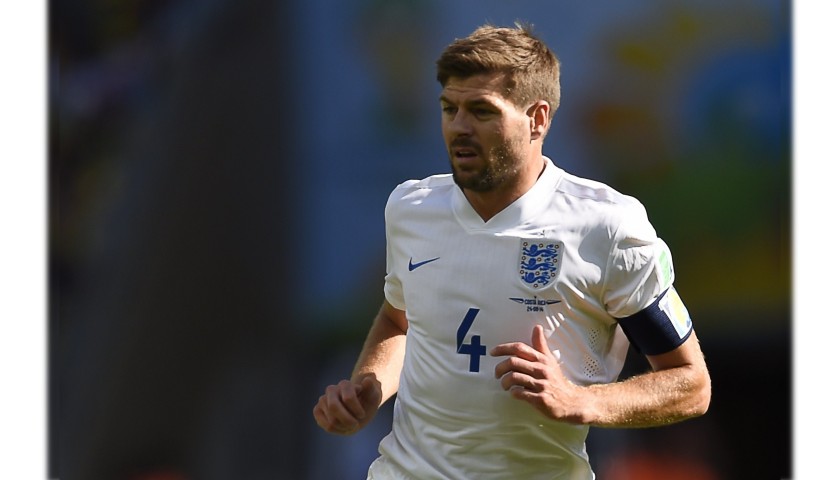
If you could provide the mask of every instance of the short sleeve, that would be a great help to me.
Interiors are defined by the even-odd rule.
[[[648,218],[644,207],[636,200],[621,208],[621,219],[614,236],[607,266],[603,296],[603,302],[608,313],[615,318],[623,318],[636,313],[650,305],[673,284],[674,276],[671,253],[665,242],[658,237]]]
[[[405,310],[406,308],[402,285],[402,283],[395,268],[396,263],[394,259],[395,246],[393,244],[397,236],[394,232],[394,223],[397,219],[394,213],[396,196],[401,187],[397,187],[389,197],[384,210],[385,216],[386,259],[386,271],[384,287],[384,295],[386,300],[394,307],[401,310]]]

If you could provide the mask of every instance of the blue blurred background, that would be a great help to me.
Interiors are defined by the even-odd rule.
[[[403,180],[449,171],[440,133],[434,60],[445,45],[483,23],[531,22],[562,61],[562,99],[544,150],[556,164],[573,173],[603,181],[645,202],[652,222],[674,252],[677,287],[690,309],[711,370],[715,394],[707,416],[669,427],[645,430],[591,430],[589,448],[599,480],[693,480],[781,478],[791,477],[791,4],[766,0],[585,2],[396,0],[252,2],[180,0],[49,1],[49,476],[84,480],[361,479],[390,425],[388,406],[367,430],[351,438],[329,436],[316,428],[310,412],[324,386],[348,375],[381,298],[384,269],[383,207],[389,191]],[[643,360],[630,353],[624,375],[644,369]]]

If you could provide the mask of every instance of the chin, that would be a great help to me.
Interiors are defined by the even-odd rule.
[[[479,173],[472,173],[468,174],[453,172],[453,179],[456,184],[463,189],[470,190],[476,192],[486,192],[492,190],[497,185],[486,175],[482,175]]]

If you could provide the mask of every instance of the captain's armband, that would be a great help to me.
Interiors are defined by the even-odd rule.
[[[693,328],[693,324],[686,308],[673,286],[656,299],[652,304],[640,311],[627,317],[616,319],[632,346],[641,353],[647,355],[656,355],[668,352],[680,346],[689,336]]]

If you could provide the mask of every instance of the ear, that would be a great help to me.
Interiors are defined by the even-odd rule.
[[[527,112],[530,118],[531,136],[531,140],[538,140],[544,136],[548,128],[550,121],[550,107],[547,101],[541,100],[530,107]]]

